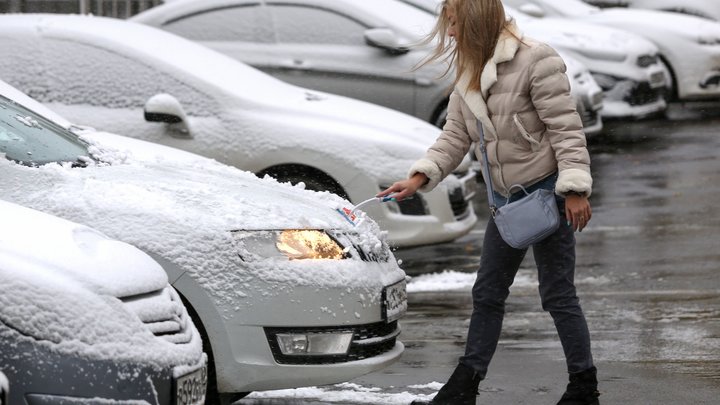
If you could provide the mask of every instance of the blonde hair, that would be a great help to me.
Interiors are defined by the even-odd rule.
[[[427,45],[437,39],[437,44],[429,56],[420,62],[419,66],[438,61],[448,62],[448,67],[443,76],[448,74],[452,67],[456,66],[456,74],[455,85],[466,71],[470,74],[469,87],[474,90],[480,90],[481,84],[480,79],[484,66],[492,57],[497,43],[501,33],[508,23],[501,0],[446,0],[442,2],[441,9],[437,22],[430,34],[422,42]],[[456,20],[454,41],[447,33],[450,23],[447,11],[451,7],[455,13]]]

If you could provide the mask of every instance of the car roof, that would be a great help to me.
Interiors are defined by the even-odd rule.
[[[148,10],[135,16],[130,20],[157,25],[161,25],[174,19],[208,10],[219,9],[240,5],[259,4],[280,4],[287,5],[300,4],[318,7],[329,7],[343,12],[354,17],[361,17],[366,22],[371,22],[372,28],[385,27],[391,27],[414,39],[418,39],[431,31],[435,21],[434,17],[412,6],[396,0],[248,0],[175,0]]]

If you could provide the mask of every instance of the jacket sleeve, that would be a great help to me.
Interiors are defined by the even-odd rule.
[[[580,117],[576,110],[576,104],[570,93],[570,84],[565,73],[566,67],[561,57],[549,45],[541,44],[535,50],[535,55],[530,70],[530,91],[531,99],[540,118],[546,126],[546,134],[554,152],[558,163],[558,178],[555,191],[562,196],[571,190],[588,196],[592,193],[592,179],[590,171],[590,159]]]
[[[454,91],[451,95],[449,101],[446,122],[440,135],[434,144],[429,148],[424,157],[413,164],[407,176],[412,177],[416,172],[424,173],[430,180],[418,191],[427,192],[433,189],[459,165],[471,147],[472,142],[467,130],[461,110],[461,96]]]

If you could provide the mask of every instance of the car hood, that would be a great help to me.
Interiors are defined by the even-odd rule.
[[[96,293],[121,297],[132,296],[163,289],[168,283],[167,275],[160,266],[144,253],[132,246],[112,239],[93,229],[24,207],[0,200],[0,221],[3,225],[0,231],[0,256],[4,257],[2,271],[20,271],[10,263],[24,263],[33,265],[43,273],[37,280],[59,280],[76,283]]]
[[[68,164],[49,164],[38,167],[27,167],[0,158],[1,190],[5,199],[93,227],[114,238],[129,243],[169,261],[184,271],[195,274],[202,285],[221,299],[235,302],[239,294],[246,298],[257,292],[258,284],[249,284],[253,279],[271,291],[286,285],[290,276],[294,285],[354,285],[373,290],[403,273],[390,259],[372,264],[353,256],[350,260],[308,260],[289,261],[283,256],[263,256],[249,266],[245,253],[252,254],[233,231],[249,232],[290,229],[309,229],[328,230],[349,239],[353,249],[364,252],[367,257],[391,257],[386,239],[386,232],[382,232],[375,221],[359,211],[357,223],[353,224],[336,210],[353,206],[335,194],[311,191],[269,178],[259,179],[253,174],[198,156],[142,141],[99,132],[87,132],[81,135],[90,145],[89,150],[98,162],[85,167],[73,167]]]
[[[81,137],[92,144],[91,151],[95,156],[112,165],[86,168],[77,171],[96,181],[107,182],[108,186],[116,187],[118,193],[123,193],[124,189],[131,193],[142,190],[146,197],[144,209],[160,213],[174,212],[179,215],[203,220],[209,228],[227,231],[240,230],[297,229],[350,229],[351,225],[335,209],[352,205],[347,201],[330,193],[305,190],[300,186],[279,183],[271,178],[259,179],[255,175],[191,153],[135,139],[102,132],[87,132]],[[120,204],[127,200],[114,197]]]
[[[720,23],[694,16],[678,13],[636,9],[610,9],[588,15],[583,18],[587,21],[611,25],[634,31],[650,28],[655,28],[663,32],[672,33],[696,41],[703,36],[708,36],[714,39],[720,38]]]
[[[592,58],[618,60],[624,60],[627,56],[638,55],[653,55],[657,53],[657,47],[647,40],[634,34],[617,29],[594,24],[570,21],[566,19],[549,18],[531,19],[523,23],[522,28],[526,35],[548,43],[553,46],[578,52]]]

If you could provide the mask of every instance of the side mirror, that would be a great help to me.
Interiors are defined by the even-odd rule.
[[[179,101],[171,95],[162,93],[151,97],[146,103],[144,107],[144,117],[147,122],[159,122],[166,123],[178,133],[184,136],[190,136],[190,133],[186,115]]]
[[[525,3],[518,8],[518,10],[527,15],[534,17],[541,18],[545,17],[545,13],[543,9],[539,6],[535,4],[529,3]]]
[[[409,52],[409,48],[405,46],[401,46],[399,37],[392,29],[386,28],[373,28],[365,31],[364,36],[365,42],[370,46],[382,49],[393,55],[399,55]]]

